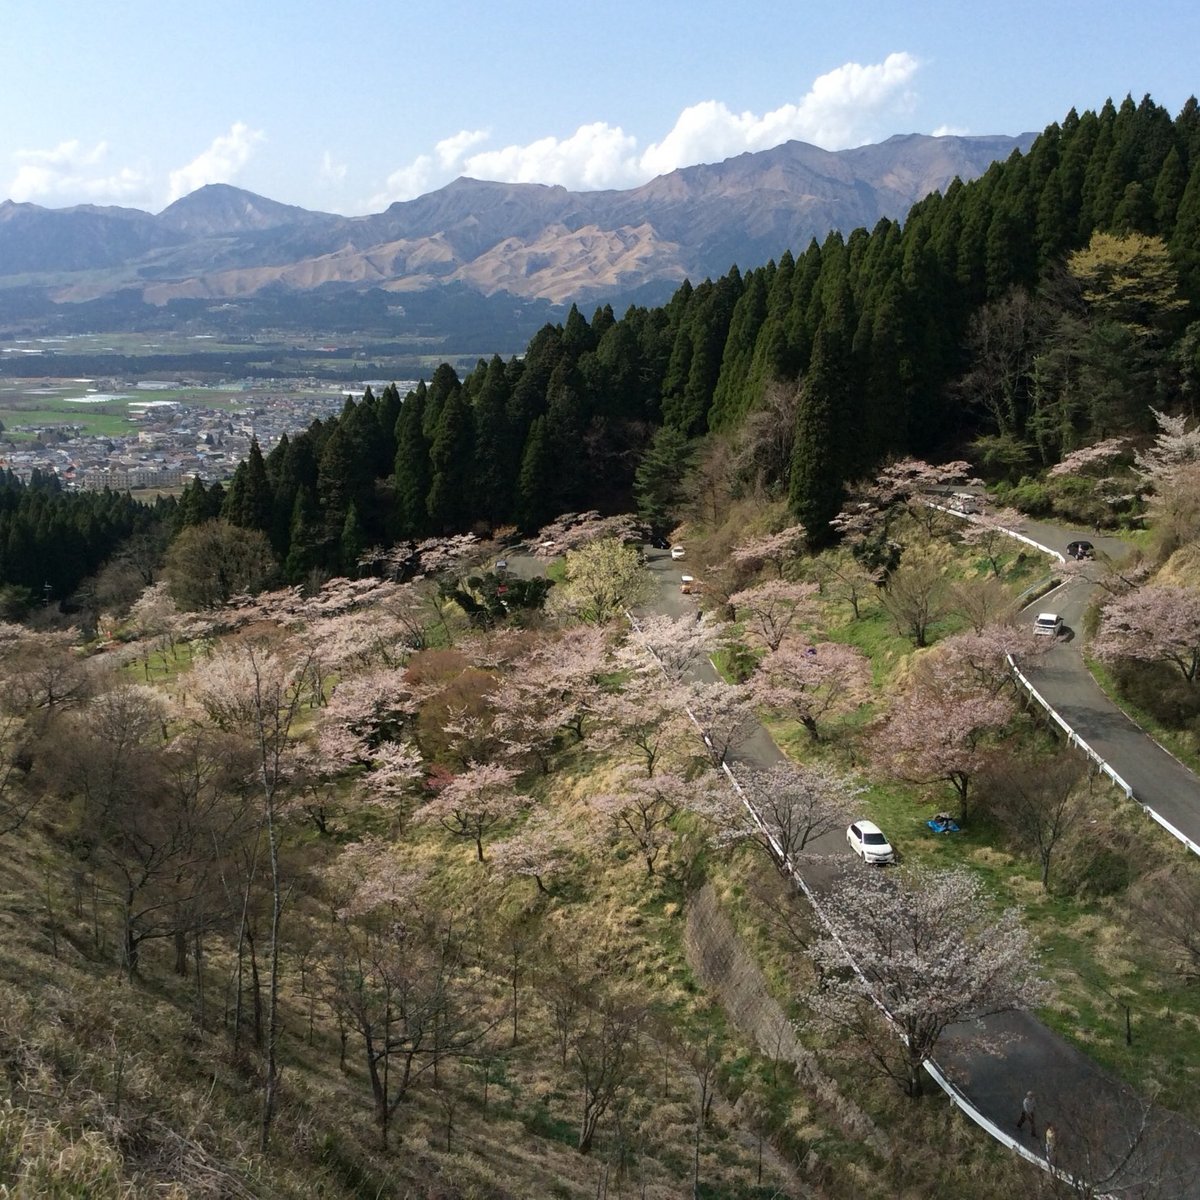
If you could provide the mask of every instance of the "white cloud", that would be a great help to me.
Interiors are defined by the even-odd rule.
[[[207,184],[231,182],[251,156],[255,147],[266,138],[263,132],[252,130],[242,122],[235,122],[227,134],[217,136],[207,149],[186,165],[169,173],[169,203]]]
[[[861,144],[880,134],[880,118],[910,111],[914,98],[910,86],[920,64],[907,52],[896,52],[878,64],[847,63],[817,78],[799,103],[784,105],[766,114],[734,113],[722,102],[710,99],[685,108],[662,139],[639,152],[637,138],[602,121],[583,126],[563,140],[550,135],[527,144],[467,152],[487,140],[486,131],[463,131],[437,143],[432,154],[422,154],[387,177],[385,188],[367,202],[373,212],[396,200],[409,199],[444,185],[459,173],[494,181],[560,184],[574,190],[632,187],[679,167],[718,161],[743,152],[767,149],[796,138],[833,150]]]
[[[322,183],[331,187],[339,187],[345,180],[348,168],[346,164],[335,162],[330,151],[326,150],[323,155],[319,171],[319,177]]]
[[[464,165],[467,173],[475,177],[508,182],[532,182],[560,184],[573,189],[592,189],[628,185],[636,180],[636,139],[619,128],[597,122],[580,127],[571,137],[562,140],[549,136],[525,146],[512,145],[499,150],[479,152],[467,159]]]
[[[969,136],[970,132],[966,127],[955,126],[943,124],[934,129],[931,136],[937,137],[950,136]]]
[[[65,198],[70,202],[121,203],[144,197],[149,187],[146,173],[128,166],[104,172],[103,164],[108,152],[107,142],[101,141],[89,149],[82,147],[77,139],[62,142],[52,149],[19,150],[13,155],[18,170],[7,188],[8,197],[18,202]]]
[[[749,112],[735,114],[719,101],[706,101],[683,110],[674,127],[661,142],[648,147],[639,160],[646,179],[697,162],[714,162],[743,152],[764,150],[796,138],[833,151],[867,141],[882,111],[904,111],[911,107],[910,83],[918,67],[917,60],[905,52],[891,54],[880,64],[848,63],[817,78],[799,104],[788,104],[760,116]]]
[[[470,131],[464,130],[437,143],[435,150],[439,164],[447,171],[457,170],[467,151],[488,139],[490,133],[486,130],[478,130]]]

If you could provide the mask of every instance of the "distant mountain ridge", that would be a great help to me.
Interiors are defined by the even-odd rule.
[[[0,278],[22,276],[21,283],[56,303],[90,300],[133,289],[147,302],[160,305],[175,299],[238,300],[268,288],[304,292],[328,286],[412,293],[454,282],[487,296],[503,293],[555,302],[592,301],[721,274],[734,264],[752,268],[836,229],[871,228],[881,217],[902,218],[916,201],[956,179],[970,180],[1016,149],[1027,150],[1035,134],[1014,137],[897,135],[880,144],[833,152],[793,140],[772,149],[673,171],[634,189],[574,192],[560,186],[490,182],[463,178],[414,200],[394,203],[382,213],[350,218],[286,205],[226,184],[206,185],[154,215],[137,210],[84,205],[55,210],[28,203],[0,202]]]

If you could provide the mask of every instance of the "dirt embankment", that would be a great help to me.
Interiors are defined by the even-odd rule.
[[[692,896],[687,912],[686,948],[689,964],[703,985],[719,998],[732,1023],[769,1059],[791,1065],[799,1084],[813,1095],[814,1106],[823,1120],[835,1124],[846,1138],[868,1143],[881,1154],[888,1155],[891,1149],[886,1137],[870,1119],[840,1092],[835,1082],[822,1071],[813,1054],[800,1043],[783,1008],[771,994],[766,979],[723,911],[712,885],[706,885]]]

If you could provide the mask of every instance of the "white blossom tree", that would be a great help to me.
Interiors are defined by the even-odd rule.
[[[758,703],[798,719],[814,742],[821,738],[822,723],[834,716],[850,713],[869,697],[871,676],[869,659],[855,648],[838,643],[826,642],[807,645],[790,641],[764,656],[749,682],[750,691]]]
[[[874,1065],[915,1098],[922,1093],[923,1069],[948,1026],[1034,1005],[1042,998],[1034,940],[1022,926],[1017,909],[1009,909],[997,915],[978,878],[965,870],[887,873],[849,871],[820,899],[835,936],[826,936],[814,946],[814,957],[821,971],[822,986],[811,999],[828,1024],[867,1053]],[[847,951],[858,970],[848,969]]]
[[[700,727],[698,734],[702,739],[712,765],[719,768],[726,760],[729,754],[744,744],[759,726],[752,698],[745,687],[718,680],[710,682],[692,682],[682,693],[683,701],[693,714]]]
[[[739,801],[732,811],[735,831],[763,850],[785,878],[789,878],[799,859],[811,842],[846,825],[854,798],[863,790],[850,777],[823,763],[798,764],[784,761],[764,770],[740,772],[738,778],[758,818],[754,820]]]
[[[1102,660],[1130,659],[1146,662],[1166,662],[1175,667],[1191,687],[1195,687],[1200,666],[1200,591],[1182,586],[1158,585],[1144,587],[1110,601],[1103,610],[1100,627],[1092,645],[1093,652]]]
[[[730,597],[729,602],[745,625],[753,640],[763,645],[770,651],[775,651],[794,628],[815,623],[820,615],[816,601],[817,587],[814,583],[795,583],[780,579],[767,581],[736,593]]]
[[[455,837],[471,841],[474,845],[478,862],[485,862],[483,838],[495,828],[511,820],[530,803],[530,798],[512,787],[518,773],[511,768],[489,763],[473,765],[449,781],[434,799],[425,804],[416,814],[417,820],[439,824]]]

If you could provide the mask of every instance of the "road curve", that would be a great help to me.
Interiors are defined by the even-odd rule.
[[[1146,1110],[1125,1085],[1102,1070],[1073,1045],[1028,1012],[1010,1012],[949,1029],[940,1044],[936,1064],[973,1120],[993,1136],[1017,1147],[1026,1158],[1042,1160],[1041,1141],[1024,1137],[1014,1128],[1025,1091],[1037,1091],[1039,1121],[1054,1121],[1058,1130],[1058,1165],[1092,1180],[1106,1180],[1100,1194],[1130,1200],[1144,1195],[1148,1181],[1155,1185],[1154,1195],[1177,1200],[1200,1197],[1200,1132],[1171,1112]],[[655,595],[642,609],[678,617],[698,610],[698,597],[680,593],[680,577],[688,564],[671,560],[667,552],[646,548],[646,565],[658,584]],[[739,767],[765,768],[784,757],[762,726],[730,759],[735,774]],[[831,874],[829,858],[816,857],[804,866],[805,879],[818,895]],[[821,839],[811,847],[815,856],[847,855],[845,840],[840,830]],[[1057,658],[1074,659],[1086,675],[1076,641],[1054,647],[1055,660],[1039,673],[1039,684],[1058,667]],[[1073,538],[1063,530],[1039,526],[1023,531],[1037,541],[1054,547]],[[1116,540],[1084,535],[1104,549],[1121,546]],[[715,679],[715,671],[706,663],[702,675]],[[1079,598],[1080,612],[1087,599]]]
[[[1097,684],[1083,660],[1082,618],[1097,589],[1094,585],[1080,579],[1063,585],[1026,607],[1023,614],[1031,623],[1037,611],[1057,611],[1062,615],[1067,632],[1043,658],[1020,666],[1030,681],[1045,700],[1082,739],[1124,779],[1139,802],[1151,809],[1194,844],[1200,846],[1200,778],[1156,743],[1115,705]],[[1061,553],[1069,541],[1082,538],[1093,541],[1099,551],[1119,561],[1129,548],[1118,539],[1033,521],[1021,527],[1020,532]]]

